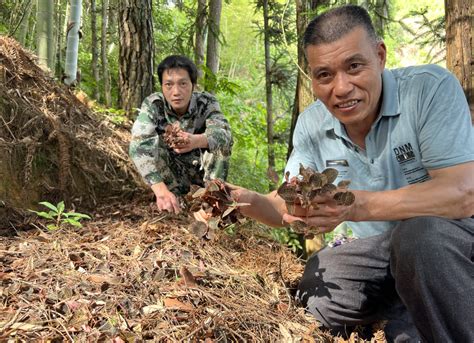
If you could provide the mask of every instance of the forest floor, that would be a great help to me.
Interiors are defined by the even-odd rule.
[[[268,229],[249,222],[241,224],[232,232],[218,231],[211,241],[197,237],[189,228],[192,220],[184,215],[159,214],[154,203],[142,199],[133,203],[108,205],[98,209],[90,221],[84,221],[82,229],[64,225],[56,231],[46,230],[44,220],[30,218],[24,226],[0,230],[0,341],[58,341],[91,342],[100,341],[123,342],[158,341],[226,342],[231,341],[270,342],[347,342],[319,330],[317,322],[294,302],[294,291],[305,265],[290,250],[269,238]],[[383,331],[374,332],[373,342],[384,342]],[[355,333],[348,342],[362,342]]]

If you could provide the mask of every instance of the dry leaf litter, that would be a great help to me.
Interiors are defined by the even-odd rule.
[[[141,203],[103,207],[94,216],[94,221],[88,223],[82,228],[64,228],[55,232],[43,231],[38,220],[36,229],[18,230],[15,235],[0,237],[0,340],[14,339],[26,342],[36,340],[92,341],[111,340],[128,342],[145,341],[196,341],[217,342],[236,341],[333,342],[338,340],[319,330],[315,320],[294,303],[292,294],[304,266],[288,249],[270,240],[265,229],[249,222],[240,226],[236,233],[228,234],[219,229],[211,241],[196,236],[190,228],[193,220],[188,217],[156,213],[153,203],[145,204]]]

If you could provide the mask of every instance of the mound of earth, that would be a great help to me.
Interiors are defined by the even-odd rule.
[[[118,128],[97,116],[73,94],[71,90],[48,76],[35,62],[35,57],[23,48],[14,39],[0,36],[0,217],[0,225],[7,225],[12,208],[19,209],[35,208],[39,201],[48,201],[56,204],[61,200],[80,208],[91,208],[97,205],[118,197],[125,199],[137,190],[140,180],[129,160],[127,153],[129,138],[128,130]]]

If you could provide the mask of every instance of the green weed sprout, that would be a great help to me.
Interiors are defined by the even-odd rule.
[[[55,230],[59,229],[66,224],[72,225],[80,228],[83,225],[79,222],[83,219],[92,219],[88,215],[76,212],[65,212],[65,208],[64,201],[59,202],[56,206],[46,201],[38,203],[44,206],[50,210],[48,212],[40,211],[28,210],[34,213],[40,217],[53,221],[47,225],[48,230]]]
[[[304,250],[299,240],[299,235],[290,228],[271,228],[270,234],[273,239],[281,244],[287,245],[294,252]]]

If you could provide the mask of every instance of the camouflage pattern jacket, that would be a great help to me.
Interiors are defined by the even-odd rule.
[[[143,102],[136,120],[133,125],[132,132],[132,137],[129,149],[129,153],[139,172],[147,183],[151,185],[164,181],[160,171],[160,165],[167,162],[161,157],[160,149],[167,149],[170,154],[177,158],[188,160],[193,164],[201,158],[201,149],[196,149],[185,154],[177,155],[164,143],[162,136],[167,125],[179,120],[182,130],[194,134],[206,134],[210,153],[218,153],[223,156],[230,156],[233,142],[229,124],[221,112],[219,104],[214,96],[206,92],[193,92],[188,110],[185,114],[180,117],[176,115],[161,93],[155,93],[147,97]]]

